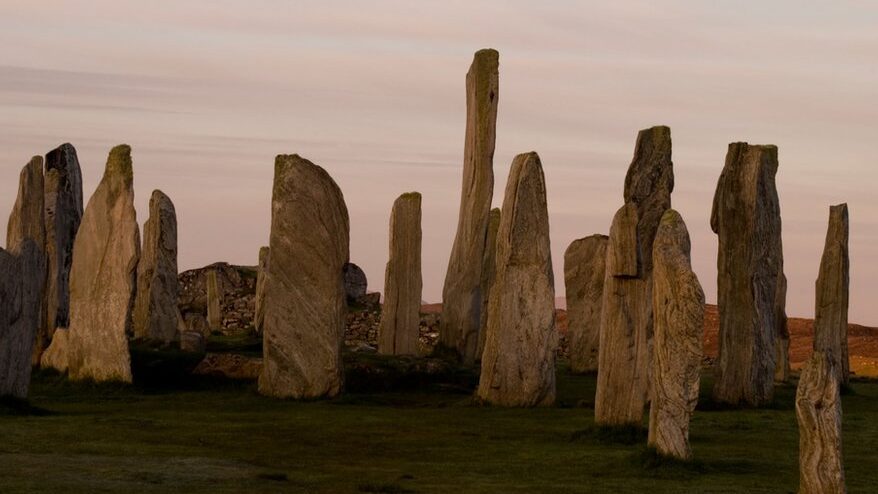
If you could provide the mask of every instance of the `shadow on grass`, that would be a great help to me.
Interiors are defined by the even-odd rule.
[[[28,400],[11,397],[0,397],[0,416],[25,416],[29,417],[38,416],[45,416],[54,415],[54,412],[43,408],[31,405]]]
[[[395,483],[383,483],[379,484],[367,483],[357,485],[357,491],[364,493],[395,494],[412,494],[418,492]]]
[[[645,442],[647,438],[647,432],[644,428],[632,425],[620,426],[603,426],[593,425],[588,428],[576,431],[571,434],[570,439],[573,442],[586,441],[595,441],[601,444],[633,445]]]

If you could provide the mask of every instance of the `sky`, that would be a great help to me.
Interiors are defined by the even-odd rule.
[[[298,153],[325,168],[342,188],[351,219],[351,259],[365,270],[372,290],[383,291],[390,210],[395,197],[410,190],[423,193],[423,299],[439,302],[456,225],[460,194],[465,124],[465,74],[476,50],[492,46],[500,51],[500,88],[495,159],[494,206],[501,205],[511,159],[520,152],[538,151],[546,174],[556,294],[563,297],[563,252],[573,239],[608,231],[613,214],[622,204],[622,189],[638,130],[655,125],[671,126],[676,184],[671,202],[687,223],[692,239],[692,262],[710,303],[715,303],[717,239],[708,226],[712,199],[730,141],[779,146],[778,179],[790,316],[813,316],[814,288],[831,204],[847,202],[850,208],[851,322],[878,325],[878,305],[873,290],[878,283],[878,169],[875,150],[878,115],[878,3],[863,0],[685,1],[512,1],[229,1],[38,1],[0,0],[0,213],[14,204],[19,172],[32,155],[42,155],[63,142],[72,142],[80,155],[86,199],[99,183],[110,147],[123,142],[133,147],[137,220],[145,222],[151,190],[161,189],[175,201],[179,225],[179,262],[181,271],[219,261],[256,265],[259,247],[268,243],[273,162],[277,154]]]

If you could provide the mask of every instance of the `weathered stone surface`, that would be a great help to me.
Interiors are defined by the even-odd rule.
[[[179,290],[177,267],[177,224],[175,208],[169,197],[159,190],[154,190],[150,200],[150,215],[144,226],[143,247],[137,270],[137,289],[133,317],[133,329],[135,338],[158,340],[169,342],[179,339],[179,328],[184,325],[177,305]]]
[[[68,142],[49,152],[46,156],[44,186],[47,271],[44,310],[46,321],[41,327],[34,346],[33,361],[35,365],[39,362],[40,355],[49,344],[56,328],[69,326],[69,280],[74,242],[81,220],[83,209],[82,176],[75,148]]]
[[[497,108],[499,97],[499,53],[491,48],[477,51],[466,77],[467,111],[462,189],[457,230],[450,257],[443,290],[443,312],[440,324],[440,344],[457,353],[465,363],[473,363],[478,357],[479,331],[482,320],[481,313],[486,295],[482,285],[483,268],[494,180],[493,171],[493,158],[495,145]]]
[[[715,401],[735,405],[760,406],[772,400],[777,357],[778,287],[783,270],[780,210],[775,181],[778,164],[776,147],[731,143],[729,147],[725,165],[717,186],[711,217],[711,228],[719,237],[718,273],[719,341],[719,355],[713,392]]]
[[[483,353],[487,332],[487,309],[491,290],[494,282],[495,272],[496,246],[496,239],[501,217],[501,210],[498,208],[493,208],[489,214],[489,221],[484,254],[484,259],[482,267],[482,278],[481,285],[484,296],[481,312],[481,319],[479,333],[479,339],[476,357],[480,361]]]
[[[840,395],[840,384],[832,357],[824,353],[816,351],[801,372],[796,395],[796,413],[798,421],[800,438],[799,442],[800,494],[846,493],[846,488],[842,452],[842,403]]]
[[[44,323],[42,312],[46,274],[46,260],[44,251],[45,233],[44,226],[42,157],[35,157],[21,170],[18,195],[9,219],[7,231],[7,250],[0,249],[0,396],[12,396],[23,399],[27,397],[30,381],[33,346],[39,327]]]
[[[111,149],[103,177],[85,210],[74,244],[74,257],[70,274],[70,321],[68,337],[68,374],[74,380],[117,381],[131,382],[132,378],[127,334],[130,329],[136,282],[136,269],[140,254],[139,230],[134,207],[133,172],[130,146],[120,145]]]
[[[381,321],[379,328],[378,351],[383,354],[394,355],[418,355],[418,349],[422,287],[421,250],[422,233],[421,228],[421,193],[411,192],[402,195],[394,202],[391,213],[389,243],[389,259],[386,266],[384,300]]]
[[[686,225],[675,210],[667,210],[662,217],[653,245],[653,299],[654,335],[652,372],[653,386],[650,414],[648,443],[661,454],[688,460],[692,456],[689,444],[689,422],[697,404],[702,363],[705,298],[700,284],[691,267],[690,240]]]
[[[223,316],[221,306],[223,295],[221,286],[218,280],[216,270],[212,270],[207,272],[207,320],[210,331],[220,331],[222,327]]]
[[[70,344],[69,335],[69,329],[65,328],[57,328],[53,335],[51,344],[41,355],[40,367],[47,369],[54,369],[62,373],[67,373],[69,365]]]
[[[775,309],[776,347],[775,382],[784,383],[788,382],[791,374],[789,351],[790,345],[790,338],[786,308],[787,280],[782,271],[779,275],[775,301]]]
[[[840,383],[847,384],[849,377],[849,362],[847,337],[849,300],[850,264],[848,251],[849,221],[847,204],[841,204],[830,207],[829,223],[816,286],[816,296],[814,330],[814,350],[826,353],[833,361],[833,368],[836,372]]]
[[[257,273],[257,278],[254,303],[255,307],[254,328],[258,334],[262,334],[264,318],[264,307],[265,285],[268,272],[268,265],[270,261],[270,249],[267,245],[260,248],[258,260]]]
[[[180,334],[180,350],[195,353],[205,353],[206,341],[205,337],[202,333],[195,331],[182,331]]]
[[[264,363],[258,386],[260,393],[277,397],[311,398],[336,396],[343,388],[343,366],[341,358],[341,348],[344,331],[346,301],[343,278],[343,266],[349,259],[349,217],[342,192],[324,169],[297,155],[279,155],[276,159],[272,203],[269,276],[266,281],[263,347]]]
[[[366,274],[358,265],[348,262],[343,266],[344,282],[344,288],[348,304],[356,303],[356,300],[366,295],[368,286]]]
[[[478,398],[493,405],[529,407],[551,405],[555,399],[555,353],[558,343],[558,336],[555,330],[555,297],[551,256],[545,182],[542,166],[538,154],[532,152],[519,155],[514,159],[507,184],[500,223],[497,235],[495,280],[488,305],[488,330],[482,362]]]
[[[659,126],[639,131],[633,159],[626,176],[624,195],[625,203],[614,217],[609,236],[601,316],[595,415],[596,422],[601,425],[626,425],[640,426],[650,390],[651,350],[653,327],[652,281],[652,253],[655,234],[662,216],[670,207],[674,182],[670,131],[668,127]]]
[[[188,321],[187,327],[193,329],[190,323],[202,319],[207,326],[208,302],[208,278],[210,272],[215,272],[217,285],[221,294],[219,310],[221,317],[221,327],[217,330],[224,335],[241,335],[255,330],[255,297],[258,267],[233,265],[223,262],[217,262],[206,266],[181,272],[178,276],[180,290],[179,294],[178,305],[184,320]],[[210,334],[209,328],[206,334]]]
[[[608,235],[592,235],[591,236],[574,240],[565,251],[564,264],[568,325],[569,355],[571,370],[576,373],[581,373],[597,371],[601,312],[606,263]]]

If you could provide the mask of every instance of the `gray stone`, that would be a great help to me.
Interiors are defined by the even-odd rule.
[[[394,202],[391,214],[389,242],[389,259],[386,266],[384,300],[378,335],[378,349],[380,353],[390,355],[418,355],[421,298],[422,292],[421,247],[422,236],[421,225],[421,193],[411,192],[402,195]]]
[[[207,320],[210,331],[221,331],[223,327],[223,320],[222,307],[223,293],[215,270],[210,270],[207,274]]]
[[[206,348],[206,341],[205,337],[202,333],[195,331],[182,331],[180,334],[180,349],[185,352],[204,353]]]
[[[848,311],[849,305],[850,263],[848,250],[849,222],[847,203],[830,207],[829,223],[816,286],[816,295],[813,350],[826,353],[833,361],[833,367],[841,384],[847,384],[849,379],[848,330]]]
[[[70,322],[67,340],[69,376],[74,380],[115,381],[131,382],[132,378],[127,334],[130,330],[136,283],[136,269],[140,254],[139,230],[134,207],[133,172],[130,146],[120,145],[111,149],[103,177],[87,205],[74,244],[74,257],[70,274]]]
[[[733,405],[762,406],[771,402],[776,371],[779,310],[778,291],[783,271],[780,210],[775,181],[778,164],[776,147],[731,143],[729,147],[725,165],[717,186],[711,217],[711,227],[719,238],[718,274],[719,352],[713,396],[716,401]]]
[[[598,368],[600,324],[608,240],[607,235],[594,235],[574,240],[565,251],[564,264],[568,325],[569,357],[571,370],[576,373],[595,372]]]
[[[170,342],[179,339],[179,328],[184,324],[177,305],[179,290],[177,266],[177,224],[175,208],[169,197],[159,190],[154,190],[150,200],[150,215],[144,226],[143,248],[137,271],[137,290],[133,318],[133,330],[136,338]]]
[[[258,261],[257,274],[257,279],[254,304],[254,327],[258,335],[263,333],[264,315],[264,301],[265,287],[268,271],[268,265],[270,261],[270,249],[267,245],[260,248]]]
[[[513,162],[506,188],[500,223],[497,235],[495,281],[489,301],[487,334],[477,395],[480,399],[493,405],[523,407],[552,405],[555,399],[555,352],[558,345],[558,335],[555,329],[555,297],[550,242],[545,180],[539,156],[534,152],[517,155]]]
[[[258,385],[259,393],[277,397],[312,398],[335,396],[342,391],[344,377],[341,350],[344,333],[346,301],[342,272],[344,264],[349,261],[349,217],[342,192],[324,169],[297,155],[280,155],[276,158],[273,191],[269,273],[265,288],[265,309],[263,331],[264,364]]]
[[[466,77],[467,122],[466,126],[462,190],[458,224],[443,288],[443,310],[440,326],[440,344],[456,353],[466,363],[472,363],[478,358],[479,332],[482,320],[481,313],[486,295],[482,285],[483,269],[494,181],[493,170],[493,158],[495,145],[497,108],[499,97],[499,53],[491,48],[477,51]]]
[[[789,381],[791,373],[789,354],[790,342],[790,336],[788,328],[788,321],[786,309],[787,280],[782,271],[779,275],[775,301],[775,308],[776,348],[775,381],[781,383],[785,383]]]
[[[595,421],[600,425],[630,425],[640,428],[650,389],[651,353],[653,326],[652,277],[652,254],[654,238],[662,216],[671,206],[671,195],[674,184],[670,128],[661,126],[639,131],[633,159],[626,174],[623,205],[616,214],[610,230],[601,314],[597,388],[595,402]]]
[[[360,298],[366,295],[368,286],[366,274],[358,265],[348,262],[343,266],[344,282],[345,292],[348,304],[354,303]]]
[[[489,222],[482,268],[482,278],[481,285],[484,296],[481,314],[481,319],[479,333],[479,341],[476,356],[479,361],[483,353],[487,332],[487,308],[492,287],[494,282],[495,272],[496,244],[496,239],[501,217],[501,210],[498,208],[493,208],[489,214]]]
[[[838,373],[834,368],[833,358],[822,352],[815,352],[803,368],[800,377],[796,395],[796,412],[799,429],[799,463],[800,475],[799,494],[846,493],[846,488],[842,450],[842,401],[840,395],[840,383],[837,377]]]
[[[664,213],[655,238],[653,250],[653,299],[654,335],[652,372],[653,386],[650,414],[648,444],[656,449],[660,454],[686,460],[692,457],[689,440],[689,423],[698,401],[703,349],[705,302],[703,290],[691,267],[690,240],[686,226],[679,214],[671,209]]]

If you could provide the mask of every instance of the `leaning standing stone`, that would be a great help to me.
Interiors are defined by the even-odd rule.
[[[608,237],[604,235],[594,235],[575,240],[570,244],[565,252],[564,263],[568,325],[569,355],[571,370],[576,373],[583,373],[597,371],[601,310],[605,274]]]
[[[142,255],[138,264],[137,289],[133,320],[134,336],[138,338],[169,342],[179,339],[179,328],[183,323],[177,304],[179,289],[177,266],[177,224],[175,208],[169,197],[159,190],[154,190],[150,200],[150,215],[145,224]]]
[[[840,386],[834,366],[833,359],[826,354],[818,351],[813,354],[801,372],[796,397],[796,412],[799,428],[799,459],[800,477],[799,494],[846,493],[846,489],[842,453],[842,406],[840,394]]]
[[[255,290],[255,302],[254,327],[257,333],[261,335],[263,331],[264,311],[265,284],[268,272],[268,266],[270,258],[270,249],[267,245],[260,248],[258,260],[256,289]]]
[[[664,213],[656,235],[653,251],[653,312],[654,316],[653,391],[650,414],[648,443],[664,455],[684,459],[692,457],[689,442],[689,422],[697,404],[703,351],[704,311],[705,298],[700,284],[691,267],[690,240],[686,226],[677,211],[669,210]]]
[[[207,271],[207,318],[208,326],[210,331],[221,331],[223,323],[222,308],[223,295],[215,268]]]
[[[68,374],[74,380],[89,379],[96,381],[132,381],[127,333],[130,327],[136,284],[136,269],[140,254],[139,230],[134,207],[133,172],[130,146],[120,144],[110,151],[103,178],[88,203],[74,245],[74,256],[70,276],[70,324],[68,336]]]
[[[713,396],[716,401],[735,405],[762,406],[772,400],[777,356],[778,290],[783,268],[780,209],[775,181],[778,164],[776,146],[752,146],[745,143],[732,143],[729,147],[725,165],[717,186],[711,217],[711,228],[719,237],[718,271],[719,352]]]
[[[850,264],[848,250],[849,224],[847,203],[830,207],[829,223],[816,286],[816,302],[814,328],[814,350],[826,353],[833,361],[833,367],[841,384],[847,384],[849,376],[849,364],[847,334],[848,326],[849,284],[849,274]]]
[[[655,234],[662,216],[671,205],[671,195],[674,183],[670,128],[661,126],[639,131],[634,157],[626,175],[624,193],[625,205],[615,214],[609,235],[601,317],[595,414],[595,421],[601,425],[631,425],[640,427],[650,388],[651,352],[653,325],[652,282],[652,253]]]
[[[378,353],[392,355],[417,355],[418,351],[422,286],[421,257],[421,193],[412,192],[401,195],[394,203],[391,214],[389,244],[389,259],[386,267],[384,301],[378,335]]]
[[[342,273],[344,264],[349,260],[349,218],[342,192],[324,169],[297,155],[280,155],[276,158],[272,202],[269,275],[266,281],[263,347],[264,351],[264,366],[258,382],[259,393],[277,397],[311,398],[336,396],[343,388],[343,371],[341,352],[345,320],[345,293]]]
[[[481,375],[477,393],[480,399],[495,405],[524,407],[552,405],[555,399],[555,351],[559,342],[555,329],[554,288],[544,174],[539,157],[535,152],[519,155],[514,159],[507,184],[497,239],[495,281],[488,307],[488,331],[481,367]]]
[[[466,78],[467,122],[466,126],[462,190],[457,231],[453,245],[443,289],[443,310],[440,322],[440,344],[454,352],[466,363],[472,363],[478,358],[479,328],[482,320],[481,313],[486,295],[482,282],[483,268],[493,189],[493,158],[495,146],[497,108],[499,96],[499,53],[489,48],[476,52]]]

